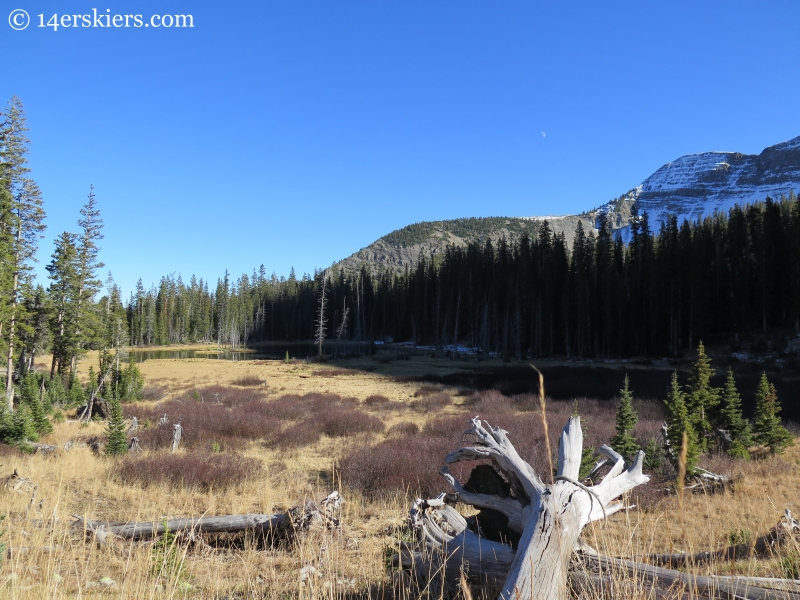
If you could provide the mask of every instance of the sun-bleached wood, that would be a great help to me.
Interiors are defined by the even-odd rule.
[[[613,502],[626,492],[648,481],[649,477],[641,472],[645,453],[639,452],[627,470],[623,458],[606,445],[599,450],[614,466],[599,484],[588,487],[578,482],[583,442],[580,420],[578,416],[570,418],[561,435],[558,472],[551,484],[545,484],[531,466],[519,456],[504,430],[484,424],[476,417],[470,420],[471,428],[465,433],[475,439],[472,444],[458,449],[444,458],[447,464],[468,460],[489,459],[510,485],[512,495],[506,498],[469,492],[445,469],[441,472],[455,490],[458,500],[476,507],[495,509],[509,518],[509,529],[518,531],[521,536],[516,552],[508,545],[485,539],[468,529],[466,519],[445,503],[446,495],[434,500],[417,500],[411,510],[409,519],[420,543],[421,552],[412,553],[417,572],[429,575],[441,568],[447,578],[459,576],[462,570],[471,575],[504,582],[500,598],[506,600],[521,598],[528,600],[564,600],[568,597],[567,574],[569,561],[583,527],[590,522],[601,519],[623,507],[621,502]]]
[[[308,501],[302,506],[295,506],[285,513],[275,514],[250,514],[192,517],[156,521],[116,524],[87,519],[79,515],[72,515],[75,520],[73,527],[84,530],[103,543],[110,537],[131,540],[148,539],[163,535],[168,531],[172,533],[189,532],[193,534],[212,533],[235,533],[245,531],[256,531],[281,537],[316,526],[331,528],[339,526],[338,516],[343,500],[338,491],[334,491],[317,505],[314,501]]]

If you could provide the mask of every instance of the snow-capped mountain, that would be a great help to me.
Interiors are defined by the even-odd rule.
[[[514,239],[525,233],[532,236],[545,218],[556,233],[563,233],[569,245],[580,221],[585,231],[597,226],[601,215],[606,214],[613,229],[627,241],[632,207],[637,207],[639,214],[648,213],[652,231],[657,232],[660,224],[668,215],[676,215],[680,224],[685,219],[694,220],[718,211],[726,211],[736,204],[742,205],[764,200],[768,196],[776,200],[793,192],[800,196],[800,136],[791,140],[767,148],[757,155],[747,155],[736,152],[708,152],[687,155],[665,165],[632,190],[595,210],[573,216],[473,218],[417,223],[388,234],[335,265],[349,271],[360,267],[399,269],[414,265],[421,257],[443,252],[448,245],[462,246],[471,241],[490,239],[496,242],[500,238]]]
[[[605,213],[610,219],[614,230],[624,230],[629,223],[630,207],[635,204],[640,214],[647,212],[654,230],[669,215],[677,215],[679,223],[686,219],[694,220],[710,214],[717,210],[725,212],[736,204],[742,205],[764,200],[768,196],[774,199],[800,193],[800,136],[793,139],[767,148],[757,155],[747,155],[736,152],[708,152],[687,155],[664,165],[638,186],[620,198],[605,205],[596,211],[596,216]]]

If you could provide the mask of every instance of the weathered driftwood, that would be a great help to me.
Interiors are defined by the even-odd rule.
[[[55,453],[59,448],[55,445],[46,444],[35,442],[27,442],[27,446],[33,450],[33,453],[37,453],[48,454]]]
[[[139,437],[133,436],[129,442],[128,451],[131,453],[141,453],[142,451],[140,444]]]
[[[766,534],[758,537],[753,542],[732,545],[725,549],[713,552],[709,551],[692,554],[675,553],[671,554],[653,554],[645,556],[647,561],[657,565],[665,565],[671,567],[682,567],[687,565],[714,562],[746,559],[752,556],[765,556],[774,553],[779,545],[791,539],[796,540],[800,539],[800,524],[792,515],[791,511],[787,509],[778,524]]]
[[[690,593],[674,589],[666,590],[649,583],[626,578],[615,577],[607,574],[601,575],[584,571],[570,571],[569,576],[569,581],[573,597],[594,599],[601,598],[645,598],[655,600],[693,600]]]
[[[177,451],[181,440],[182,434],[182,428],[179,422],[173,425],[173,430],[172,445],[171,450],[173,453]]]
[[[87,519],[78,515],[72,515],[75,520],[72,527],[86,531],[104,544],[110,537],[129,540],[141,540],[161,536],[167,532],[174,533],[184,532],[192,535],[222,533],[258,532],[278,537],[289,537],[298,531],[306,530],[314,526],[333,528],[339,526],[338,515],[343,500],[336,490],[318,505],[310,500],[304,506],[295,506],[285,513],[275,514],[248,514],[217,516],[191,517],[167,520],[117,524]]]
[[[572,417],[564,429],[560,440],[558,473],[552,484],[546,485],[527,462],[520,457],[502,428],[484,426],[477,417],[470,421],[471,427],[466,433],[474,437],[474,445],[463,447],[448,455],[444,461],[449,464],[466,460],[489,459],[508,484],[508,495],[474,492],[460,485],[446,469],[442,473],[454,488],[458,500],[477,508],[491,510],[507,519],[507,528],[520,534],[517,550],[510,545],[488,539],[467,527],[467,521],[445,502],[448,498],[444,495],[435,500],[417,500],[411,510],[408,520],[418,539],[418,549],[399,557],[402,564],[411,564],[414,571],[424,577],[439,572],[452,581],[457,581],[462,569],[471,577],[504,581],[500,598],[522,598],[533,600],[564,600],[568,597],[567,574],[569,562],[582,528],[591,521],[602,519],[622,508],[622,502],[616,501],[622,494],[649,480],[642,472],[644,453],[640,452],[627,470],[623,457],[605,445],[599,451],[613,462],[613,466],[601,483],[588,487],[578,482],[583,440],[579,417]]]
[[[697,594],[725,600],[800,600],[800,594],[789,591],[763,588],[755,585],[747,578],[708,576],[697,575],[623,559],[610,557],[584,552],[583,557],[587,564],[596,568],[621,570],[634,579],[641,580],[663,587],[681,585]]]
[[[12,474],[3,478],[3,490],[12,492],[25,491],[33,491],[36,487],[36,486],[31,479],[23,477],[19,474],[17,469],[15,468],[12,473]]]

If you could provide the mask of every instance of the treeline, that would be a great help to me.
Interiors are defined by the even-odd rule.
[[[234,345],[266,340],[314,340],[323,276],[327,278],[326,337],[369,342],[390,339],[432,346],[466,345],[506,357],[566,356],[570,357],[673,356],[694,348],[699,340],[728,341],[735,346],[745,336],[769,339],[779,350],[788,331],[800,327],[800,205],[795,195],[775,201],[770,199],[691,222],[671,217],[654,233],[645,214],[634,213],[626,244],[601,216],[596,234],[579,226],[571,249],[562,234],[555,234],[545,220],[532,238],[523,233],[518,239],[470,243],[420,261],[413,270],[371,273],[365,268],[353,275],[328,270],[311,276],[267,277],[264,268],[231,282],[227,274],[211,291],[207,282],[168,277],[146,292],[140,283],[127,308],[133,345],[205,340]]]

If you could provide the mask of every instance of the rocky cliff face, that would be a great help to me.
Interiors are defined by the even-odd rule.
[[[764,200],[768,196],[774,199],[800,192],[800,137],[766,148],[760,155],[747,155],[735,152],[709,152],[687,155],[663,166],[636,188],[618,200],[601,207],[595,214],[607,213],[614,229],[624,230],[629,223],[630,209],[634,204],[640,213],[647,212],[654,229],[669,215],[676,215],[679,222],[701,218],[717,210],[726,212],[736,204],[742,205]]]
[[[401,270],[416,264],[420,258],[443,253],[448,245],[463,246],[472,241],[490,239],[495,243],[503,236],[509,240],[517,239],[526,231],[532,238],[545,218],[556,233],[564,232],[570,246],[579,221],[587,232],[595,229],[602,214],[607,216],[613,229],[626,239],[629,228],[632,208],[648,213],[652,230],[657,231],[660,223],[674,213],[680,222],[701,218],[717,210],[725,212],[736,204],[742,205],[764,200],[768,196],[774,199],[800,193],[800,136],[791,140],[767,148],[758,155],[747,155],[735,152],[708,152],[687,155],[665,165],[639,185],[619,198],[583,215],[550,217],[515,217],[462,219],[414,224],[391,233],[335,265],[351,271],[367,266],[373,270],[384,268]]]

